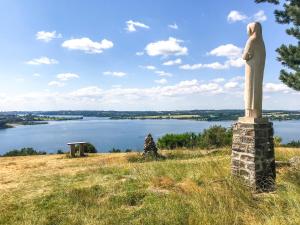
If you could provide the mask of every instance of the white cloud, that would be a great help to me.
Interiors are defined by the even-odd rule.
[[[144,52],[136,52],[136,55],[139,56],[143,56],[144,54]]]
[[[63,87],[65,86],[65,83],[57,81],[52,81],[48,83],[48,86]]]
[[[1,100],[7,97],[7,94],[3,93],[0,93],[0,100]]]
[[[255,15],[254,13],[253,19],[254,21],[259,22],[263,22],[267,20],[267,16],[266,16],[264,11],[262,10],[258,11]]]
[[[209,55],[218,56],[222,56],[230,58],[236,58],[241,56],[242,54],[242,48],[240,48],[232,44],[226,44],[224,45],[218,46],[218,47],[212,50],[208,53]]]
[[[148,108],[149,104],[157,107],[157,103],[170,106],[172,101],[176,101],[176,109],[178,107],[177,98],[182,98],[183,96],[195,94],[202,94],[199,96],[208,95],[214,95],[223,90],[218,84],[208,83],[202,83],[196,80],[185,80],[174,85],[164,86],[158,86],[147,88],[113,88],[104,90],[97,86],[93,86],[83,87],[77,90],[71,92],[51,93],[47,92],[33,93],[29,93],[22,95],[16,96],[8,101],[0,99],[1,107],[24,109],[28,107],[32,109],[32,102],[37,102],[39,110],[52,108],[53,109],[69,108],[76,109],[113,109],[117,106],[121,105],[126,109],[142,106]],[[144,106],[145,101],[149,103]]]
[[[161,84],[162,85],[167,83],[167,80],[163,78],[162,79],[156,80],[155,79],[155,83]]]
[[[103,92],[103,98],[111,97],[109,98],[118,97],[124,97],[124,96],[149,98],[159,98],[164,96],[168,96],[168,97],[184,95],[199,93],[207,93],[214,94],[222,92],[222,87],[218,84],[209,82],[207,83],[203,83],[195,79],[193,80],[185,80],[178,83],[174,85],[165,86],[161,87],[141,88],[129,88],[119,89],[118,91],[114,90],[108,90]]]
[[[119,84],[115,84],[117,85],[112,85],[112,88],[121,88],[123,86]]]
[[[227,82],[224,86],[226,89],[232,89],[238,87],[239,83],[238,82],[230,81],[231,82]]]
[[[176,23],[168,25],[169,28],[177,30],[179,28],[177,24]]]
[[[152,65],[148,65],[146,66],[140,66],[141,68],[149,70],[156,70],[156,67]]]
[[[80,110],[84,109],[115,110],[174,110],[192,108],[205,109],[243,108],[243,84],[237,80],[242,80],[242,77],[236,77],[216,83],[216,79],[208,81],[200,81],[195,79],[189,80],[184,80],[173,85],[160,85],[144,88],[125,88],[120,86],[104,89],[96,85],[84,87],[72,91],[68,91],[64,88],[54,92],[47,90],[39,92],[32,92],[13,95],[4,94],[0,94],[0,110],[52,110],[67,109]],[[271,96],[264,102],[264,106],[268,109],[278,109],[278,107],[285,109],[299,109],[300,104],[295,95],[296,91],[284,92],[289,90],[281,83],[267,83],[264,85],[265,91],[265,96]],[[219,97],[214,96],[219,94]]]
[[[239,68],[244,66],[245,65],[245,61],[241,58],[237,58],[235,59],[230,59],[225,62],[225,64],[229,67],[235,67]]]
[[[39,77],[42,76],[38,73],[34,73],[33,76],[35,77]]]
[[[216,62],[205,64],[200,63],[189,65],[191,64],[186,64],[179,67],[180,69],[189,70],[195,70],[204,68],[208,68],[212,69],[217,70],[229,69],[231,67],[235,67],[239,68],[244,66],[244,61],[241,57],[242,51],[242,49],[232,44],[226,44],[218,47],[212,50],[207,54],[209,55],[218,56],[218,57],[222,56],[227,58],[227,59],[224,63]]]
[[[116,77],[123,77],[127,75],[127,73],[123,72],[109,71],[103,72],[104,75],[108,75]]]
[[[191,64],[186,64],[181,66],[178,68],[185,70],[196,70],[204,67],[203,66],[202,64],[195,64],[189,65]]]
[[[244,61],[240,60],[242,59],[237,59],[235,60],[231,59],[226,61],[225,62],[224,64],[217,62],[215,62],[207,64],[200,64],[202,63],[196,64],[186,64],[179,67],[180,69],[187,70],[196,70],[206,68],[217,70],[221,70],[228,69],[231,67],[240,67],[244,66]]]
[[[180,69],[187,70],[195,70],[204,68],[208,68],[218,70],[226,69],[229,67],[225,64],[222,64],[218,62],[213,62],[215,63],[205,64],[191,64],[193,65],[187,64],[183,65],[179,67]]]
[[[79,75],[72,73],[60,73],[62,74],[57,74],[57,78],[61,81],[67,81],[71,79],[79,78]]]
[[[214,62],[214,63],[207,64],[203,64],[204,69],[205,68],[209,68],[211,69],[220,70],[227,69],[228,67],[228,65],[224,64],[224,65],[218,62]]]
[[[231,77],[230,81],[243,81],[244,79],[244,77],[242,76],[237,76],[232,78]]]
[[[58,64],[58,61],[54,59],[49,58],[44,56],[45,57],[36,58],[26,62],[27,64],[32,65],[40,65],[42,64],[47,65],[54,64]]]
[[[218,83],[222,83],[226,80],[223,78],[215,78],[217,79],[213,79],[212,81]]]
[[[151,28],[147,25],[137,21],[135,21],[130,20],[126,22],[127,27],[125,29],[129,32],[133,32],[137,31],[137,27],[138,28],[150,29]]]
[[[98,53],[98,54],[103,52],[103,50],[111,48],[114,46],[113,42],[109,40],[105,39],[99,42],[95,42],[88,38],[84,37],[85,38],[73,39],[67,40],[62,43],[62,47],[72,50],[79,50],[83,51],[87,53],[94,54]]]
[[[163,65],[167,66],[178,65],[182,63],[182,60],[179,58],[175,60],[171,60],[163,63]]]
[[[102,96],[103,92],[104,91],[100,88],[96,86],[91,86],[87,87],[81,88],[75,91],[70,93],[70,96],[75,97],[98,97]]]
[[[265,83],[264,86],[264,91],[267,92],[280,92],[287,93],[291,91],[291,89],[285,85],[281,83]]]
[[[267,20],[267,16],[266,16],[264,11],[262,10],[260,10],[252,16],[251,17],[244,14],[238,11],[234,10],[232,10],[229,14],[227,18],[227,21],[231,23],[237,22],[240,21],[246,22],[244,21],[250,21],[263,22]]]
[[[187,55],[188,53],[188,48],[180,45],[183,41],[177,39],[172,37],[169,37],[169,39],[156,42],[150,43],[146,46],[145,50],[149,56],[158,56],[181,55]]]
[[[160,76],[165,77],[170,77],[174,76],[170,73],[163,71],[156,71],[154,72]]]
[[[234,10],[233,10],[228,14],[227,19],[227,21],[232,23],[235,22],[240,21],[244,21],[248,19],[248,17],[242,13],[238,11]]]
[[[49,32],[45,31],[40,31],[36,33],[36,39],[39,40],[46,42],[49,42],[54,39],[58,38],[62,38],[62,35],[58,33],[56,33],[56,31]]]

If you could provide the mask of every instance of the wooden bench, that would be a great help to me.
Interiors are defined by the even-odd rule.
[[[75,157],[76,155],[76,146],[79,146],[79,155],[80,157],[84,156],[84,148],[87,143],[88,142],[70,142],[72,143],[68,143],[66,144],[70,146],[70,155],[71,157]]]

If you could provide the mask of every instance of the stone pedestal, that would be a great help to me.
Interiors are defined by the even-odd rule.
[[[232,174],[243,179],[247,185],[251,187],[255,191],[271,191],[275,189],[275,180],[276,176],[274,151],[273,136],[273,124],[266,119],[240,118],[238,122],[233,127],[232,161]]]

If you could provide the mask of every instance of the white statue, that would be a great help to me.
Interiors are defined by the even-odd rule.
[[[245,61],[246,59],[245,70],[245,117],[258,118],[262,118],[262,100],[263,78],[265,64],[265,60],[266,56],[265,47],[262,34],[262,27],[260,23],[254,22],[247,25],[247,31],[249,38],[247,42],[242,56]]]

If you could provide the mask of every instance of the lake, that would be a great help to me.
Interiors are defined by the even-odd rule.
[[[204,129],[214,125],[221,125],[225,127],[230,127],[234,121],[209,122],[205,121],[181,120],[111,120],[107,118],[100,118],[86,117],[82,120],[64,121],[52,121],[48,124],[28,126],[19,126],[15,128],[0,130],[0,155],[12,149],[19,149],[23,147],[32,147],[37,150],[49,152],[50,153],[55,152],[59,149],[64,150],[68,150],[67,142],[84,141],[94,144],[99,152],[107,152],[113,148],[143,150],[144,137],[150,132],[155,139],[167,133],[200,132]],[[294,140],[300,140],[300,134],[299,130],[300,126],[300,121],[275,121],[274,124],[275,135],[281,136],[284,143]]]

